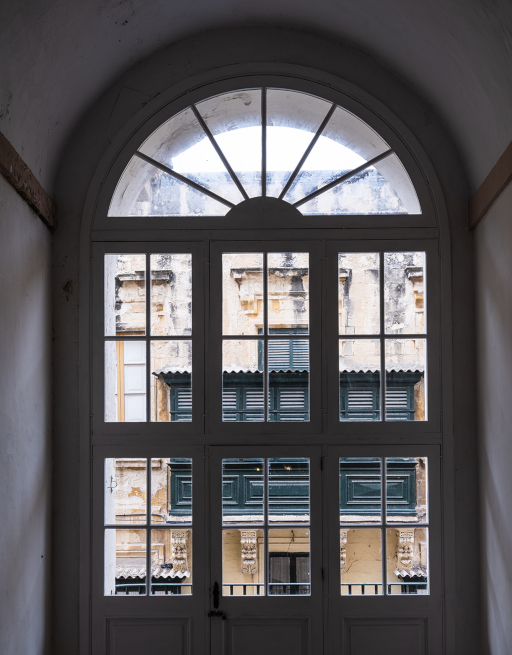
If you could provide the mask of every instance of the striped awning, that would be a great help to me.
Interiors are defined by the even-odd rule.
[[[160,565],[151,565],[151,577],[154,578],[172,579],[177,578],[181,579],[189,577],[191,575],[190,571],[178,572],[171,568],[163,567]],[[116,566],[116,570],[115,575],[116,579],[137,578],[141,579],[146,577],[146,566]]]
[[[410,577],[408,578],[417,577],[427,577],[427,569],[425,565],[418,565],[413,567],[410,569],[398,569],[394,570],[394,574],[398,577],[405,578]]]

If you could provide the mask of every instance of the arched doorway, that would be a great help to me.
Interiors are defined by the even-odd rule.
[[[146,646],[156,650],[172,642],[183,652],[244,653],[290,649],[302,653],[337,650],[357,655],[380,643],[381,652],[435,652],[442,639],[441,521],[439,460],[441,394],[437,220],[422,174],[406,144],[366,109],[363,122],[352,99],[314,83],[265,77],[202,90],[166,109],[170,117],[155,130],[148,123],[140,128],[136,149],[125,148],[122,175],[113,171],[99,198],[93,234],[93,443],[94,447],[93,636],[97,652],[134,653]]]

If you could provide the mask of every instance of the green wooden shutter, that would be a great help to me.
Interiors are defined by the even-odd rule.
[[[402,387],[387,387],[386,392],[386,401],[385,403],[387,416],[393,420],[414,421],[415,408],[414,407],[414,386],[412,385]]]
[[[188,422],[192,420],[192,390],[188,388],[171,387],[170,393],[171,415],[171,421],[182,422]]]
[[[259,387],[240,386],[230,389],[224,389],[222,398],[223,408],[223,421],[226,422],[251,422],[262,421],[264,411],[263,402],[263,390]]]
[[[379,391],[378,387],[356,387],[342,386],[340,389],[340,418],[343,420],[360,421],[379,420]]]
[[[270,421],[278,421],[282,422],[289,421],[305,421],[309,420],[309,398],[307,382],[304,385],[295,387],[278,386],[269,388],[269,407]]]

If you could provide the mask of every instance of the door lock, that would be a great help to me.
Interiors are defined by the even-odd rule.
[[[215,617],[222,618],[222,620],[226,620],[226,616],[223,611],[218,610],[219,602],[220,590],[218,582],[215,582],[213,588],[212,592],[213,598],[213,604],[214,610],[208,611],[208,617]]]
[[[213,610],[208,612],[208,617],[218,617],[223,619],[221,620],[226,620],[227,618],[223,611],[217,610]]]
[[[219,605],[219,601],[220,591],[218,582],[215,582],[213,588],[213,603],[214,609],[218,609]]]

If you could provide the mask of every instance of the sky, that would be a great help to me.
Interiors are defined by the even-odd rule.
[[[313,137],[314,133],[287,127],[276,127],[268,126],[267,131],[267,171],[293,171]],[[261,171],[261,127],[254,126],[225,132],[216,136],[217,142],[234,171]],[[320,136],[301,170],[351,170],[366,162],[362,157],[334,140]],[[206,137],[172,159],[172,168],[178,172],[220,172],[225,171],[223,164],[209,140]]]

